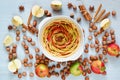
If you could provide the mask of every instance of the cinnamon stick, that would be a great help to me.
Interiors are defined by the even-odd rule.
[[[102,5],[101,3],[95,13],[94,18],[93,16],[94,20],[100,11],[102,6]]]
[[[103,9],[98,16],[98,17],[95,18],[94,23],[98,21],[103,14],[104,14],[106,10],[104,9]]]
[[[32,11],[31,11],[28,18],[27,25],[31,25],[30,24],[32,17]]]
[[[104,16],[103,14],[103,17],[102,17],[97,21],[100,22],[104,19],[108,17],[110,14],[110,12],[107,12]]]

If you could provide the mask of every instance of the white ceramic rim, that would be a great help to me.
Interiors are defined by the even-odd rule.
[[[38,27],[39,27],[38,40],[40,48],[44,55],[50,59],[55,61],[60,62],[69,61],[78,59],[83,52],[84,40],[84,35],[81,27],[76,21],[69,17],[61,15],[62,16],[57,16],[45,18],[46,19],[42,20]],[[76,50],[74,54],[68,57],[64,58],[62,58],[56,57],[48,53],[45,48],[44,48],[40,42],[41,42],[41,39],[40,38],[42,34],[41,33],[43,29],[43,25],[49,22],[50,20],[55,19],[57,18],[66,18],[72,21],[78,26],[79,26],[79,30],[81,30],[80,33],[81,31],[81,35],[82,41],[81,39],[80,47]]]

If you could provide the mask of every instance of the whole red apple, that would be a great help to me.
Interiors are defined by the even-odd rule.
[[[38,77],[43,77],[47,76],[49,72],[48,67],[48,66],[44,64],[40,64],[35,68],[35,72]]]
[[[99,60],[95,60],[97,61],[93,61],[91,65],[91,69],[94,73],[99,74],[104,74],[105,72],[106,67],[105,66],[103,62]]]
[[[113,43],[111,44],[109,44],[107,48],[107,51],[109,55],[113,56],[117,56],[120,52],[119,53],[120,49],[119,46],[117,44]]]

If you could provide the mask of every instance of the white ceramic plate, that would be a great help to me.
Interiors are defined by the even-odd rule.
[[[38,38],[39,36],[38,40],[39,39],[38,41],[40,45],[40,49],[41,49],[45,56],[52,60],[57,61],[64,62],[62,61],[76,60],[78,58],[80,58],[78,57],[82,54],[83,50],[84,40],[83,32],[81,27],[77,22],[70,18],[66,16],[55,16],[53,17],[45,18],[39,25],[39,33]],[[44,31],[42,31],[44,26],[44,25],[48,23],[52,20],[57,19],[61,19],[62,18],[68,19],[73,22],[77,25],[81,35],[82,40],[81,38],[81,40],[80,45],[77,50],[76,52],[75,50],[75,53],[68,57],[62,58],[56,57],[48,53],[44,47],[43,47],[41,43],[42,41],[41,39],[42,35],[41,37],[42,33],[40,33]]]

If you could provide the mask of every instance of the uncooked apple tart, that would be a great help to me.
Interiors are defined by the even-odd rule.
[[[74,53],[78,48],[78,47],[80,44],[80,36],[81,36],[77,25],[71,21],[67,19],[56,19],[51,21],[47,24],[46,24],[43,30],[42,35],[42,43],[44,47],[48,52],[49,53],[54,56],[59,57],[67,57],[73,54],[74,54]]]

